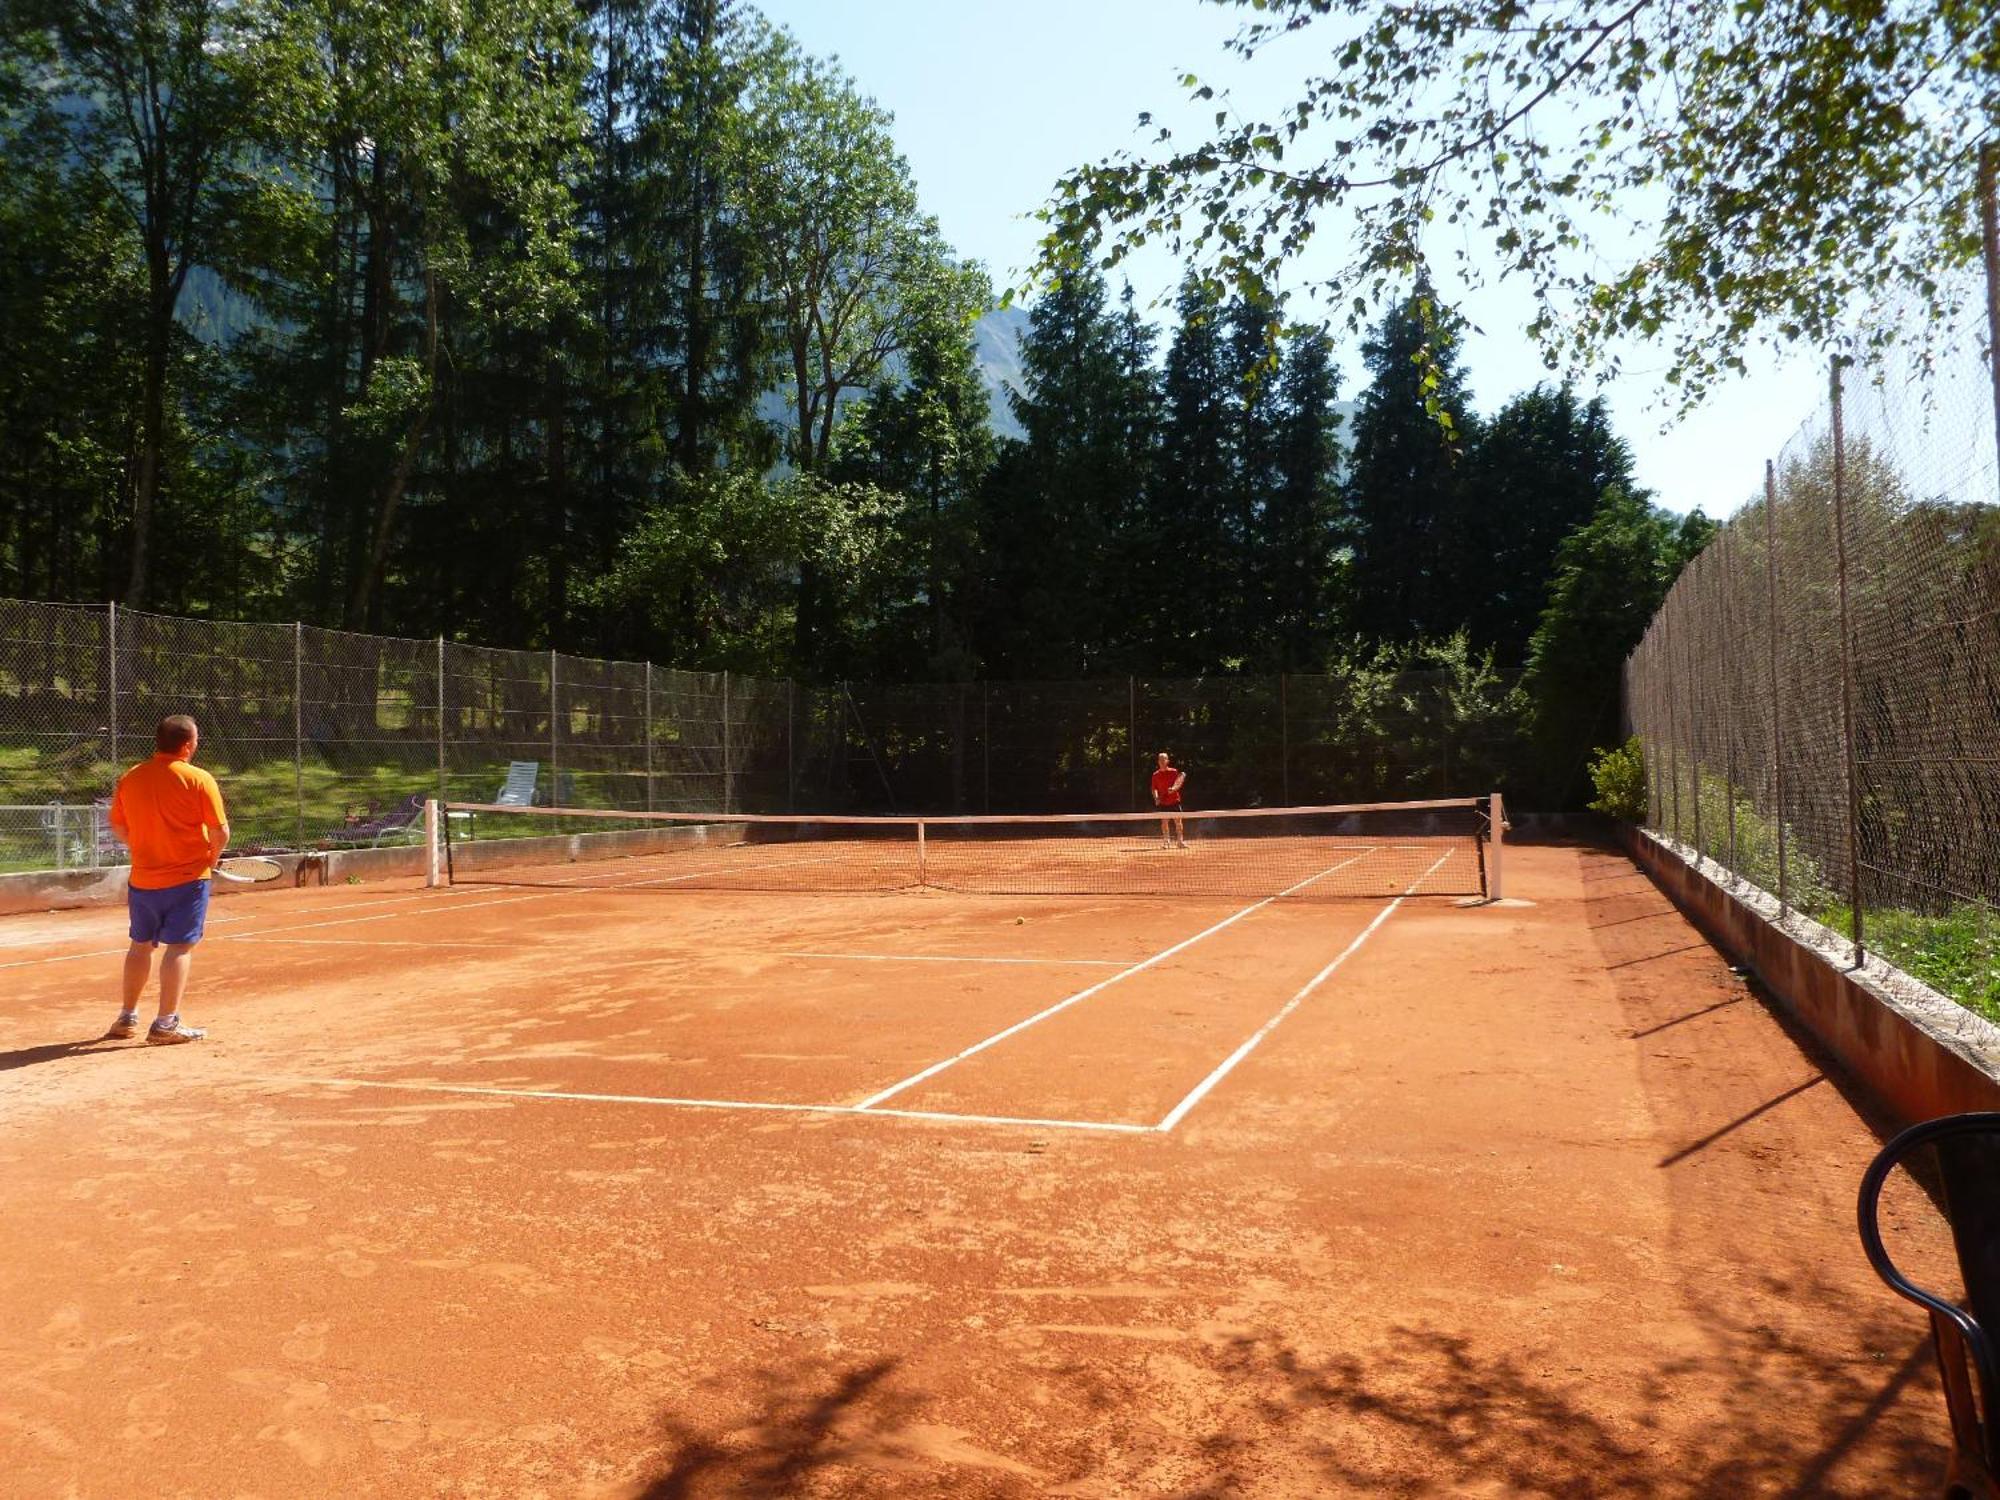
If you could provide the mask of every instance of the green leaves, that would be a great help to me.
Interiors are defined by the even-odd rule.
[[[1999,127],[2000,19],[1973,0],[1927,0],[1906,8],[1743,5],[1717,0],[1664,9],[1640,0],[1609,8],[1568,0],[1540,8],[1506,0],[1380,6],[1372,0],[1271,0],[1231,49],[1254,62],[1278,36],[1325,35],[1331,74],[1307,83],[1266,122],[1217,114],[1211,137],[1146,158],[1116,156],[1067,174],[1051,196],[1045,265],[1083,250],[1110,264],[1160,220],[1201,226],[1168,245],[1227,279],[1267,290],[1272,266],[1296,257],[1317,234],[1328,206],[1358,225],[1357,249],[1321,288],[1361,329],[1383,299],[1430,273],[1433,255],[1448,256],[1467,281],[1523,276],[1548,315],[1533,330],[1551,364],[1575,371],[1631,332],[1671,343],[1666,379],[1692,401],[1758,339],[1836,341],[1851,313],[1906,293],[1927,312],[1904,331],[1880,322],[1860,338],[1900,332],[1919,337],[1948,317],[1938,273],[1966,263],[1973,177],[1965,147]],[[1492,195],[1488,239],[1431,243],[1434,204],[1465,204],[1482,174]],[[1378,225],[1408,226],[1407,245],[1384,257]],[[1196,74],[1180,84],[1208,98]],[[1293,160],[1276,170],[1281,141]]]

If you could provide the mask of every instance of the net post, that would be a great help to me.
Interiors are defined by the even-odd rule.
[[[54,867],[59,874],[67,868],[67,855],[64,824],[65,806],[58,799],[53,805]]]
[[[1487,899],[1498,902],[1504,896],[1503,854],[1505,823],[1503,795],[1497,791],[1490,795],[1489,813],[1490,825],[1487,879]]]
[[[794,679],[786,677],[786,701],[787,705],[786,724],[787,774],[787,789],[786,808],[788,812],[796,812],[796,748],[795,712],[796,684]]]
[[[1845,482],[1845,453],[1841,356],[1835,354],[1830,363],[1830,391],[1833,449],[1833,489],[1839,612],[1844,781],[1846,794],[1846,834],[1854,966],[1860,968],[1865,960],[1864,918],[1861,888],[1858,833],[1860,798],[1853,706],[1854,676],[1852,616],[1850,611]]]
[[[424,806],[424,829],[426,852],[426,875],[425,884],[427,888],[437,888],[440,884],[440,843],[441,803],[439,798],[426,798]]]
[[[915,825],[916,830],[918,885],[927,885],[927,848],[926,825],[924,820],[918,819]]]
[[[982,755],[982,806],[984,813],[991,815],[992,810],[990,785],[991,747],[990,718],[990,685],[982,678],[981,688],[982,728],[981,733]]]

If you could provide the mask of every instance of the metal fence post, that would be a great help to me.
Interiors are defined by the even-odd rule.
[[[550,672],[548,694],[551,776],[550,783],[550,806],[563,806],[560,778],[559,742],[558,733],[558,655],[552,648],[549,654]]]
[[[1279,691],[1281,802],[1287,806],[1291,805],[1289,768],[1288,674],[1281,672],[1279,676]]]
[[[1766,505],[1766,576],[1768,603],[1769,645],[1768,653],[1772,723],[1772,752],[1778,895],[1781,923],[1785,917],[1788,900],[1787,833],[1781,691],[1779,619],[1777,501],[1774,462],[1767,460],[1765,471]]]
[[[303,622],[294,621],[294,755],[295,769],[296,843],[301,849],[304,845],[303,738]]]
[[[1994,413],[1994,435],[1996,447],[2000,447],[2000,142],[1988,141],[1980,149],[1978,176],[1978,195],[1980,202],[1989,340],[1989,374],[1992,386]]]
[[[1137,734],[1136,677],[1128,674],[1128,731],[1132,803],[1133,811],[1143,810],[1140,799],[1142,781],[1139,745]]]
[[[437,715],[436,738],[438,790],[437,797],[440,803],[448,801],[447,778],[446,724],[447,706],[446,679],[446,650],[444,637],[441,633],[437,639],[436,658],[437,666],[436,705]]]
[[[119,773],[120,762],[119,745],[117,606],[114,600],[108,604],[107,622],[108,696],[108,724],[110,757],[114,782]]]
[[[1860,967],[1866,958],[1859,844],[1860,794],[1853,705],[1853,648],[1846,519],[1844,418],[1840,355],[1831,360],[1830,382],[1833,446],[1833,486],[1839,615],[1844,778],[1847,797],[1847,851],[1855,967]]]
[[[990,814],[992,810],[990,786],[991,743],[990,720],[990,686],[982,679],[982,804],[984,812]]]
[[[1673,674],[1669,671],[1667,715],[1668,723],[1668,759],[1670,822],[1672,836],[1677,846],[1681,840],[1679,759],[1681,731],[1680,696],[1671,680]],[[1671,662],[1671,652],[1667,648],[1673,634],[1671,619],[1665,617],[1663,604],[1662,623],[1662,657]]]
[[[646,808],[649,812],[654,810],[655,791],[654,786],[652,665],[649,658],[645,663],[644,690],[644,727],[645,785]]]
[[[722,811],[726,814],[732,811],[732,753],[730,723],[731,700],[729,674],[726,668],[721,675],[721,723],[722,785]]]
[[[1704,841],[1702,763],[1699,746],[1699,730],[1700,708],[1695,699],[1694,674],[1695,653],[1691,633],[1690,639],[1683,643],[1682,658],[1685,675],[1683,680],[1688,701],[1688,711],[1685,722],[1690,760],[1692,805],[1691,814],[1693,847],[1697,858],[1697,868],[1706,856]]]
[[[786,677],[786,705],[787,796],[786,807],[788,812],[796,811],[796,745],[795,712],[796,680]]]

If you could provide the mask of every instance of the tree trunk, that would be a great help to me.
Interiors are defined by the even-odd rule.
[[[565,393],[560,358],[550,355],[546,368],[546,408],[548,479],[549,491],[547,510],[551,531],[547,561],[547,616],[550,642],[558,646],[567,643],[568,614],[569,526],[570,497],[567,483]]]
[[[152,521],[160,478],[165,421],[165,391],[178,283],[171,273],[165,240],[150,235],[146,251],[148,275],[148,299],[145,354],[143,363],[141,427],[133,477],[131,521],[130,565],[124,603],[131,608],[145,608],[149,584]]]
[[[406,432],[394,468],[378,489],[371,537],[363,563],[355,577],[346,614],[347,629],[358,631],[368,629],[393,538],[395,519],[435,408],[438,335],[438,305],[435,272],[427,268],[424,274],[426,321],[426,393]]]

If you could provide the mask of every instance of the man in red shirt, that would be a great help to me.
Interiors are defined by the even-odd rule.
[[[146,1033],[148,1044],[167,1045],[200,1041],[205,1032],[182,1024],[179,1012],[191,965],[191,952],[203,935],[212,868],[228,844],[229,831],[219,788],[212,774],[191,764],[199,739],[196,723],[184,714],[164,718],[156,728],[156,754],[121,777],[110,807],[110,825],[115,836],[132,850],[128,892],[130,946],[124,961],[121,1009],[106,1038],[131,1038],[139,1027],[138,1001],[150,975],[154,947],[165,946],[160,966],[158,1016]]]
[[[1150,780],[1153,799],[1162,812],[1161,829],[1163,846],[1187,847],[1182,810],[1182,792],[1186,774],[1171,765],[1169,752],[1163,751],[1157,755],[1157,768]]]

